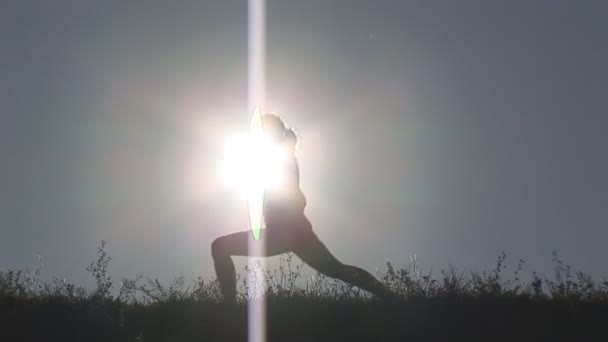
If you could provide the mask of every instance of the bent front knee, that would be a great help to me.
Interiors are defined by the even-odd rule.
[[[212,256],[214,259],[219,257],[226,253],[223,252],[224,248],[223,249],[223,245],[221,236],[220,238],[216,238],[211,244],[211,252]]]

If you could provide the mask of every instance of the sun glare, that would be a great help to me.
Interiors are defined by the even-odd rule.
[[[230,139],[226,144],[221,171],[221,177],[223,182],[227,185],[234,188],[244,197],[249,198],[264,190],[274,190],[280,187],[283,179],[283,165],[286,153],[285,149],[275,144],[264,134],[251,134]]]

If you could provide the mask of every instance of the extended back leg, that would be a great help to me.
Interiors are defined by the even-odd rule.
[[[305,262],[317,271],[330,277],[344,281],[367,291],[375,295],[383,297],[389,296],[390,294],[381,282],[368,272],[358,267],[343,264],[332,255],[327,248],[316,236],[307,240],[306,245],[294,252]]]

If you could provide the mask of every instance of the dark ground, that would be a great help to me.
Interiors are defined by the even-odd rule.
[[[331,302],[284,299],[268,304],[267,341],[608,341],[608,305],[576,302],[541,301],[515,297],[511,298],[413,299],[397,302],[367,301]],[[172,303],[127,306],[117,303],[95,304],[91,302],[68,302],[62,299],[27,300],[5,298],[0,303],[0,341],[135,341],[139,340],[148,341],[246,341],[246,305],[230,307],[215,303],[184,301]]]

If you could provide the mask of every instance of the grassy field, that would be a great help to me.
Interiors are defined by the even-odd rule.
[[[107,273],[111,260],[103,244],[99,247],[97,260],[86,268],[96,280],[97,287],[93,291],[56,279],[50,284],[39,284],[38,271],[0,271],[0,341],[247,341],[247,302],[266,300],[267,341],[608,341],[608,281],[597,281],[582,272],[574,272],[554,254],[555,273],[549,278],[533,274],[528,282],[520,280],[523,260],[506,280],[505,254],[500,254],[494,270],[478,273],[464,273],[450,266],[435,275],[423,273],[413,264],[397,269],[388,263],[381,280],[396,294],[392,300],[374,299],[358,289],[318,275],[305,277],[290,255],[283,259],[276,270],[246,269],[247,274],[261,276],[265,282],[241,282],[241,297],[237,306],[222,305],[217,283],[200,278],[190,284],[179,276],[170,284],[164,285],[153,279],[123,279],[116,287]]]

